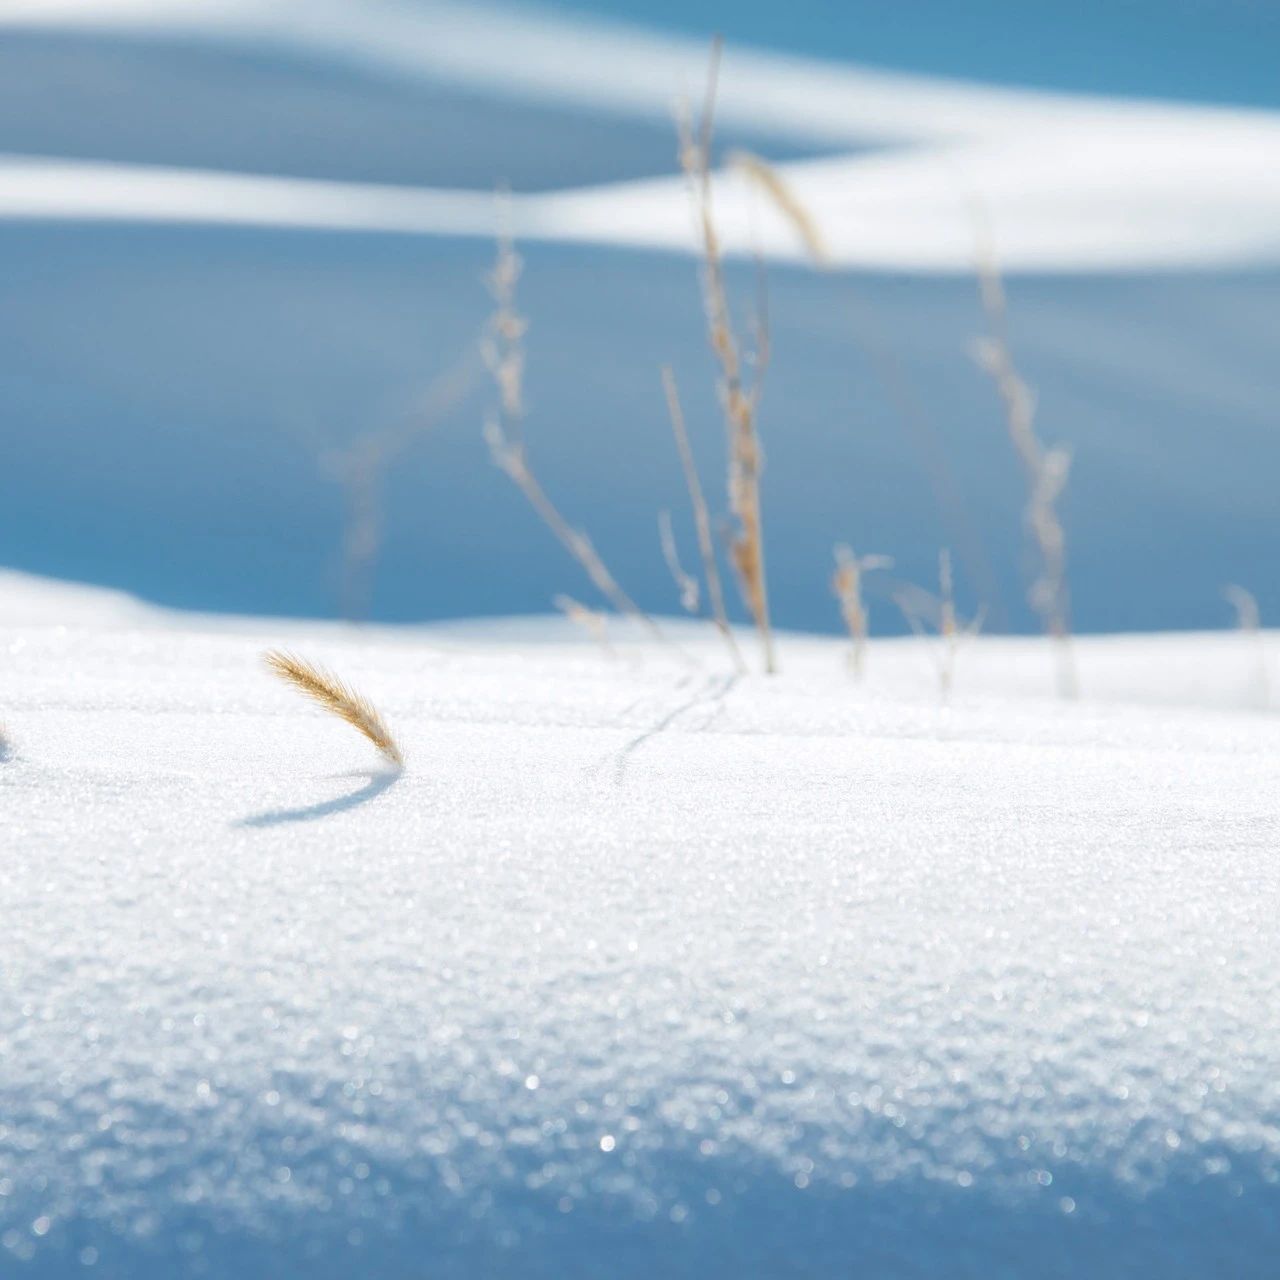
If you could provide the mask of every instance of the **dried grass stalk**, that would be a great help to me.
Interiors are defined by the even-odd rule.
[[[647,629],[654,638],[677,649],[652,617],[643,611],[617,582],[585,533],[573,527],[550,499],[530,467],[523,438],[524,403],[523,398],[524,352],[523,339],[528,323],[516,308],[516,287],[523,267],[505,216],[500,216],[496,262],[488,282],[496,305],[481,352],[499,390],[499,408],[485,423],[484,434],[495,464],[513,481],[564,548],[576,559],[595,586],[618,612],[630,616]]]
[[[830,265],[831,256],[824,239],[811,212],[798,197],[779,171],[758,155],[744,150],[734,150],[727,158],[728,165],[739,172],[763,192],[792,226],[803,243],[807,252],[816,265],[826,267]]]
[[[554,605],[562,612],[569,621],[583,630],[611,657],[616,656],[616,652],[608,636],[608,619],[606,614],[600,611],[591,609],[566,594],[557,594],[553,600]]]
[[[466,358],[432,382],[415,412],[401,425],[360,432],[345,448],[323,451],[319,463],[341,487],[344,507],[339,599],[342,616],[348,621],[361,622],[372,612],[374,576],[383,541],[385,521],[384,480],[392,464],[472,392],[479,370],[473,347]]]
[[[1255,650],[1256,666],[1255,681],[1259,704],[1264,708],[1270,708],[1272,699],[1270,661],[1261,626],[1260,610],[1255,595],[1239,585],[1228,585],[1222,593],[1236,612],[1238,629],[1248,637]]]
[[[1073,700],[1079,691],[1070,630],[1065,535],[1056,504],[1065,488],[1070,470],[1070,452],[1060,447],[1046,448],[1035,433],[1035,396],[1016,368],[1008,341],[1006,298],[996,259],[987,236],[980,236],[978,267],[980,293],[990,332],[973,345],[975,359],[994,381],[1003,406],[1009,434],[1026,476],[1028,491],[1025,519],[1039,555],[1039,571],[1030,589],[1028,598],[1058,650],[1057,682],[1060,695]]]
[[[381,715],[370,701],[329,671],[287,651],[271,650],[263,655],[265,664],[273,673],[327,711],[348,723],[366,737],[390,763],[401,769],[404,764],[403,755]]]
[[[874,570],[889,568],[893,563],[890,558],[878,555],[856,556],[848,545],[840,544],[834,550],[836,565],[831,584],[852,642],[849,658],[850,670],[856,679],[861,679],[864,673],[866,645],[869,629],[869,617],[862,593],[863,574]]]
[[[689,614],[696,615],[700,612],[701,592],[699,581],[685,570],[680,561],[669,511],[662,509],[658,514],[659,539],[664,559],[678,590],[681,607]]]
[[[941,701],[948,702],[953,688],[958,656],[962,642],[977,635],[981,629],[984,615],[982,611],[969,623],[962,622],[957,611],[954,598],[954,582],[950,552],[944,548],[939,555],[939,595],[935,596],[921,588],[909,585],[895,593],[895,600],[914,633],[922,639],[928,639],[925,624],[926,619],[936,628],[939,644],[928,649],[938,677]]]
[[[728,506],[737,526],[730,542],[730,555],[744,600],[760,633],[766,673],[777,671],[769,611],[759,482],[763,460],[757,429],[760,383],[758,377],[749,387],[744,379],[744,362],[728,306],[721,249],[713,215],[710,170],[713,112],[721,48],[719,38],[714,42],[705,103],[696,139],[687,110],[677,113],[680,164],[689,184],[702,250],[702,287],[710,343],[719,367],[719,393],[729,437]]]
[[[722,584],[716,557],[709,514],[689,439],[685,420],[674,375],[670,367],[663,366],[662,376],[669,414],[694,514],[699,548],[712,616],[731,653],[736,668],[741,672],[746,672],[746,665],[727,617]]]

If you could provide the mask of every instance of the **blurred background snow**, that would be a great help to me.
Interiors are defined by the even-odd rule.
[[[777,622],[833,631],[840,621],[827,587],[834,541],[894,556],[900,577],[929,582],[940,546],[954,550],[963,607],[987,606],[989,628],[1030,630],[1022,482],[992,389],[967,352],[983,323],[971,270],[974,198],[987,206],[1008,278],[1014,350],[1040,397],[1041,434],[1075,452],[1066,503],[1075,621],[1082,630],[1212,627],[1231,621],[1220,588],[1241,581],[1276,615],[1280,466],[1280,81],[1274,76],[1280,10],[1248,0],[976,5],[638,0],[510,8],[404,0],[14,0],[0,8],[0,564],[200,609],[399,620],[546,611],[557,591],[588,595],[577,570],[488,458],[480,427],[492,395],[472,353],[487,316],[493,189],[510,187],[527,267],[529,452],[544,484],[644,607],[672,613],[678,602],[657,541],[656,512],[670,507],[689,555],[693,539],[657,372],[664,361],[677,369],[707,487],[722,508],[721,437],[668,107],[679,92],[699,92],[711,31],[727,36],[718,140],[785,163],[837,253],[837,270],[816,273],[764,214],[774,352],[762,419],[768,552]],[[343,566],[354,523],[373,511],[376,554]],[[730,191],[723,204],[730,243],[747,249],[746,208]],[[755,291],[746,259],[730,275],[744,316]],[[876,628],[901,629],[885,602]]]

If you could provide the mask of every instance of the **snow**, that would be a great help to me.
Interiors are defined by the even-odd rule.
[[[523,8],[392,3],[64,0],[0,5],[0,557],[8,567],[126,589],[171,607],[330,615],[343,603],[344,464],[419,417],[434,381],[465,362],[487,317],[494,183],[510,178],[524,259],[531,456],[546,490],[588,531],[629,593],[653,611],[676,607],[653,518],[671,508],[684,555],[694,544],[657,370],[674,366],[712,506],[723,506],[722,433],[689,239],[690,213],[674,169],[670,96],[705,77],[706,42]],[[744,248],[755,231],[778,260],[768,274],[774,355],[761,419],[772,597],[780,623],[808,630],[839,625],[826,582],[835,542],[892,556],[901,580],[931,582],[941,546],[953,550],[961,605],[996,629],[1031,630],[1021,477],[991,383],[968,353],[984,324],[973,279],[974,195],[981,196],[1006,270],[1014,356],[1038,395],[1040,433],[1075,459],[1064,503],[1076,624],[1083,630],[1209,628],[1230,623],[1222,586],[1240,581],[1278,616],[1274,320],[1280,301],[1275,245],[1280,216],[1277,113],[995,88],[742,48],[729,29],[719,104],[720,141],[776,160],[809,203],[842,269],[818,274],[796,259],[795,235],[728,178],[716,198],[726,243]],[[479,431],[492,394],[482,375],[468,396],[386,464],[381,546],[367,583],[375,618],[401,620],[543,611],[574,573],[488,455]],[[758,285],[751,263],[730,264],[731,302],[745,329]],[[879,628],[904,627],[886,594],[875,600]]]
[[[876,639],[860,686],[837,639],[784,632],[781,676],[736,678],[707,629],[671,620],[683,656],[619,634],[612,657],[558,620],[524,618],[392,628],[162,610],[119,592],[2,572],[0,588],[0,1276],[315,1278],[874,1277],[1271,1277],[1280,1248],[1280,1111],[1275,763],[1280,754],[1280,636],[1236,632],[1087,636],[1076,643],[1083,701],[1059,703],[1044,641],[987,636],[964,644],[946,704],[924,641]],[[331,611],[343,506],[333,464],[406,421],[484,323],[494,181],[507,175],[526,260],[531,451],[542,479],[646,605],[672,598],[652,519],[684,494],[655,370],[675,362],[709,493],[723,469],[683,191],[671,169],[670,100],[705,76],[705,42],[523,7],[368,0],[7,0],[0,31],[0,558],[206,610]],[[727,174],[715,193],[727,249],[768,252],[774,353],[763,423],[772,600],[786,623],[835,625],[825,578],[833,541],[892,555],[904,580],[928,581],[942,544],[955,549],[962,609],[1026,627],[1020,481],[991,390],[965,353],[981,322],[970,278],[978,203],[1010,278],[1011,338],[1039,394],[1044,436],[1076,456],[1066,507],[1076,620],[1090,628],[1225,624],[1222,583],[1244,581],[1274,613],[1274,320],[1280,282],[1280,114],[999,88],[744,49],[730,40],[717,103],[722,139],[769,155],[812,209],[841,272],[804,271],[792,232]],[[541,608],[577,574],[484,456],[477,396],[389,461],[376,610],[397,619]],[[377,702],[406,749],[408,769],[390,774],[359,736],[270,679],[259,655],[282,644],[329,664]],[[899,625],[880,594],[874,627]]]
[[[1,765],[0,1274],[20,1276],[677,1276],[820,1275],[1269,1276],[1280,1240],[1280,1090],[1275,789],[1280,723],[1262,707],[1259,656],[1275,675],[1275,635],[1115,637],[1079,643],[1084,702],[1054,702],[1041,641],[977,639],[960,652],[955,700],[941,706],[920,640],[873,642],[865,687],[848,680],[839,641],[785,634],[782,677],[733,680],[713,636],[675,624],[692,661],[629,641],[615,660],[550,621],[371,629],[165,613],[117,595],[7,574],[0,578],[0,710],[12,745]],[[282,642],[332,664],[383,709],[410,758],[403,776],[378,772],[368,745],[267,677],[259,651]]]
[[[778,166],[823,230],[835,266],[971,273],[975,259],[975,204],[990,221],[1003,265],[1010,270],[1109,271],[1273,265],[1280,260],[1280,168],[1260,158],[1280,153],[1280,115],[1270,111],[1149,103],[973,85],[747,50],[729,53],[716,107],[723,123],[818,147],[860,147],[856,154]],[[706,78],[706,44],[611,23],[496,7],[378,0],[355,7],[326,0],[57,0],[9,7],[0,20],[11,28],[118,32],[274,49],[375,70],[383,75],[453,84],[494,94],[652,120]],[[0,156],[0,218],[166,221],[493,237],[493,203],[476,194],[445,189],[406,190],[174,168],[155,173],[124,164],[53,163]],[[524,238],[694,252],[696,243],[683,180],[668,178],[514,197],[515,229]],[[717,198],[725,252],[802,259],[803,249],[785,220],[738,181],[727,180]]]

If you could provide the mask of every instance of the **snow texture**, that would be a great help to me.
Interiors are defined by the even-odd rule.
[[[1049,657],[1039,641],[975,641],[961,652],[954,703],[940,706],[922,641],[873,643],[865,688],[849,681],[838,642],[784,635],[782,677],[733,679],[713,637],[678,631],[691,660],[625,643],[615,659],[552,623],[367,630],[163,614],[113,595],[0,577],[0,708],[11,744],[0,764],[0,1275],[11,1276],[239,1277],[1063,1276],[1272,1277],[1280,1241],[1280,1107],[1275,777],[1280,725],[1261,705],[1276,639],[1238,635],[1093,639],[1079,646],[1085,702],[1051,701]],[[331,664],[384,710],[410,758],[403,776],[376,771],[367,744],[269,679],[258,654],[283,642]]]

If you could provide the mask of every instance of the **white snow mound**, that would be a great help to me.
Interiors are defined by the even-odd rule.
[[[724,123],[824,150],[858,148],[858,152],[778,167],[823,234],[830,262],[841,267],[971,273],[986,224],[1007,270],[1072,272],[1270,266],[1280,260],[1280,113],[1004,88],[730,47],[719,83],[717,118]],[[649,119],[668,117],[673,103],[703,84],[707,63],[706,42],[554,11],[439,0],[216,0],[10,0],[0,13],[0,28],[127,34],[280,52],[316,65],[349,64],[382,76],[460,85],[481,93],[569,104],[592,112]],[[0,156],[0,219],[178,222],[491,237],[496,223],[490,194],[16,156]],[[515,228],[521,238],[694,252],[696,243],[683,179],[673,178],[513,197]],[[788,220],[740,181],[720,182],[717,209],[725,252],[802,260],[805,252]]]
[[[733,679],[715,640],[681,631],[695,662],[629,644],[613,659],[562,630],[532,623],[399,631],[175,617],[102,595],[0,576],[0,835],[0,1274],[229,1277],[1053,1276],[1271,1276],[1280,1226],[1280,974],[1276,794],[1280,723],[1257,706],[1275,642],[1234,635],[1090,640],[1079,651],[1086,702],[1049,699],[1049,660],[1039,641],[976,641],[962,652],[954,704],[940,706],[920,641],[873,645],[865,687],[849,681],[838,641],[782,637],[783,676]],[[277,643],[326,661],[375,700],[401,737],[410,765],[402,777],[379,772],[365,742],[270,679],[257,655]]]

